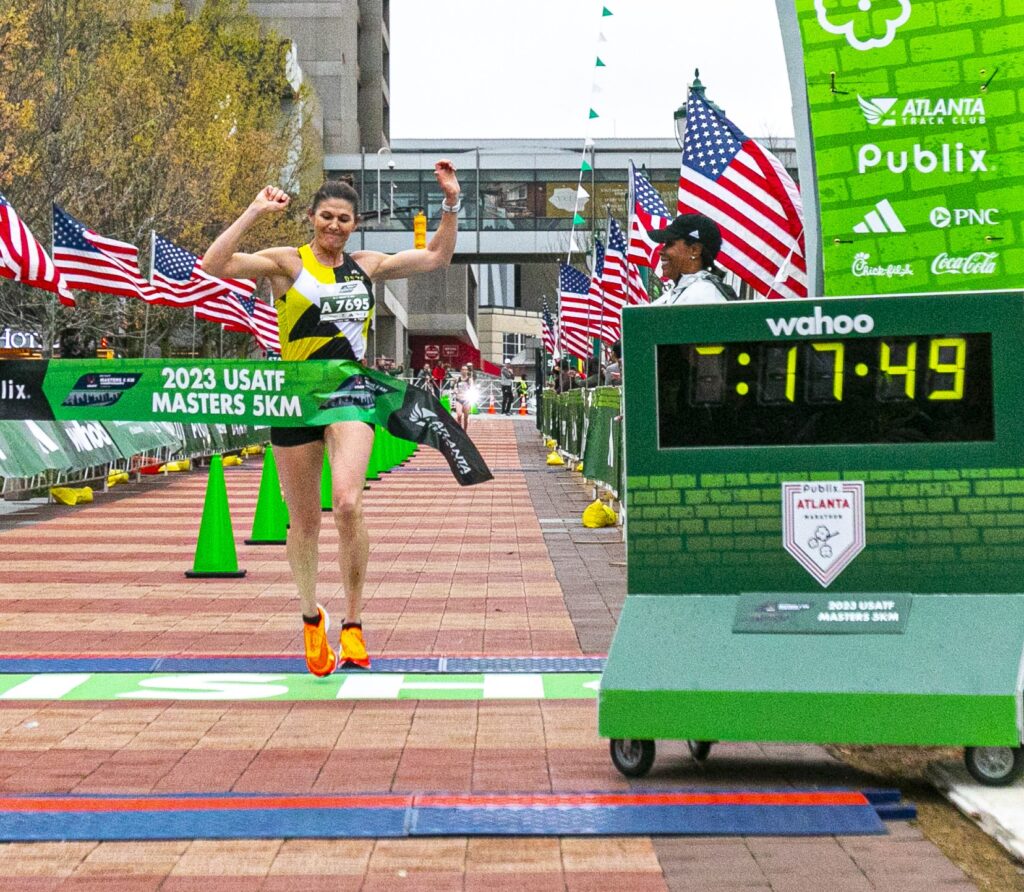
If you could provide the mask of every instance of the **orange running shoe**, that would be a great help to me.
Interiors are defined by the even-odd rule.
[[[307,667],[310,673],[318,677],[324,677],[329,675],[335,670],[337,663],[336,655],[328,643],[328,633],[330,626],[330,620],[327,611],[317,604],[320,620],[316,626],[303,622],[304,634],[305,655]]]
[[[361,625],[345,623],[342,628],[340,639],[341,660],[343,666],[352,666],[367,669],[372,665],[365,646]]]

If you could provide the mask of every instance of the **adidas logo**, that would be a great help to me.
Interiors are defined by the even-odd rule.
[[[865,216],[864,220],[854,226],[853,231],[858,234],[877,233],[906,233],[905,227],[895,212],[888,199],[883,199]]]
[[[895,116],[890,114],[899,98],[881,98],[865,99],[858,95],[858,102],[868,125],[896,126]]]

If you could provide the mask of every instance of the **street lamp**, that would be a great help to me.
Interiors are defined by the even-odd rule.
[[[684,145],[686,126],[687,104],[685,100],[673,113],[675,138],[681,150]],[[699,69],[695,69],[694,79],[688,89],[688,95],[693,92],[724,117],[725,113],[718,105],[707,99],[705,95],[706,89],[699,78]]]
[[[381,164],[383,154],[388,157],[388,166],[393,169],[394,163],[391,159],[391,150],[388,146],[383,146],[377,150],[378,161],[377,164],[377,200],[376,207],[378,223],[377,228],[381,228],[382,215],[381,194]]]

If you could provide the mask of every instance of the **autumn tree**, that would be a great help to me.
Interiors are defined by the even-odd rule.
[[[199,254],[265,183],[280,181],[281,171],[292,164],[306,187],[321,175],[318,142],[309,124],[285,113],[287,106],[301,106],[284,76],[286,43],[260,27],[240,0],[209,0],[192,16],[179,4],[157,7],[146,0],[13,0],[13,7],[0,18],[0,47],[12,46],[0,68],[0,118],[18,116],[9,146],[0,138],[0,159],[6,149],[17,166],[3,192],[41,239],[50,232],[51,200],[101,233],[136,244],[147,258],[151,229]],[[140,300],[78,293],[78,309],[59,308],[47,295],[5,282],[0,287],[0,322],[46,333],[74,329],[83,343],[109,333],[117,336],[119,348],[134,356],[142,352],[143,338],[171,352],[190,341],[194,322],[188,309],[148,307]],[[297,212],[253,233],[252,245],[301,240],[304,231]],[[218,351],[222,338],[230,351],[246,350],[253,344],[248,335],[222,335],[215,326],[200,322],[195,329],[207,353]]]

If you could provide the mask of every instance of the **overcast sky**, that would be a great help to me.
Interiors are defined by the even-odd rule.
[[[672,137],[672,112],[679,106],[696,67],[711,99],[721,106],[733,122],[751,136],[793,136],[790,93],[775,3],[771,0],[565,0],[390,0],[391,138],[497,138]],[[601,117],[588,121],[591,106]],[[602,5],[614,14],[603,18]],[[594,66],[598,55],[607,67]]]

